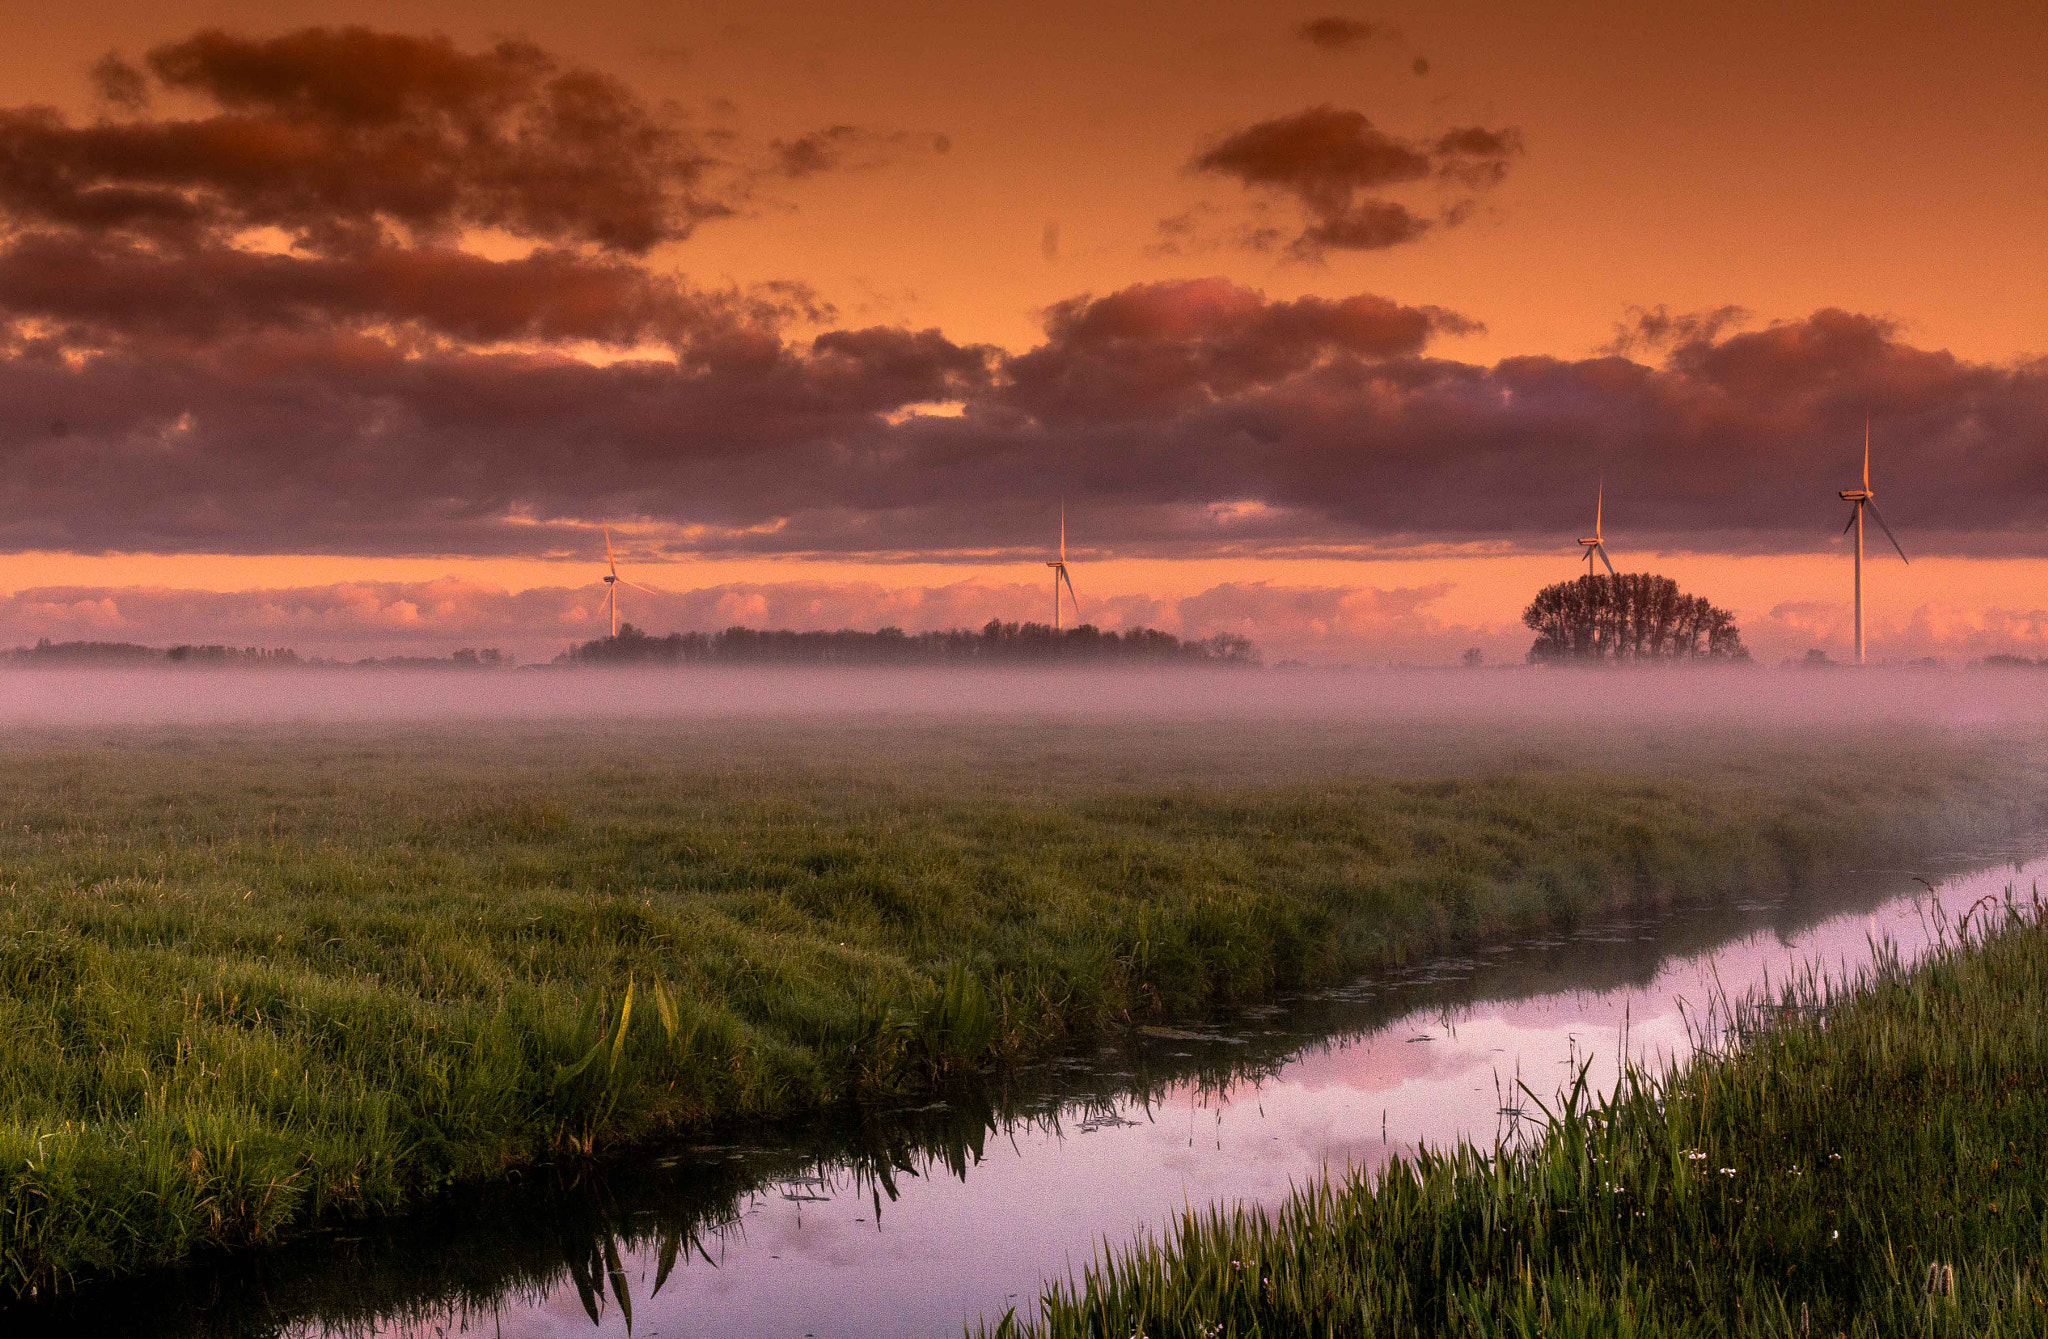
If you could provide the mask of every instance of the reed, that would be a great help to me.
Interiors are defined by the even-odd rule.
[[[1380,1176],[1314,1185],[1273,1212],[1243,1207],[1190,1213],[1165,1240],[1134,1243],[1046,1294],[1036,1323],[1005,1319],[1004,1335],[1190,1337],[1357,1334],[1735,1336],[2038,1335],[2048,1331],[2048,1229],[2048,938],[2037,894],[1984,910],[1979,925],[1950,927],[1938,953],[1909,971],[1892,956],[1856,982],[1792,981],[1777,999],[1747,1002],[1696,1023],[1704,1049],[1685,1068],[1629,1073],[1611,1096],[1590,1097],[1584,1076],[1545,1107],[1546,1129],[1528,1145],[1466,1146],[1394,1160]]]

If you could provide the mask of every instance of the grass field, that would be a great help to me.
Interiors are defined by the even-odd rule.
[[[1589,1102],[1582,1087],[1557,1099],[1546,1132],[1530,1146],[1445,1151],[1391,1164],[1380,1179],[1308,1188],[1272,1215],[1257,1209],[1191,1213],[1166,1243],[1139,1243],[1047,1294],[1039,1324],[1001,1326],[1004,1335],[1237,1339],[1257,1335],[1740,1336],[2044,1335],[2048,1321],[2048,933],[2031,889],[2027,901],[1981,917],[2004,932],[1976,946],[1952,938],[1939,958],[1910,971],[1886,962],[1859,989],[1803,981],[1763,1007],[1731,1010],[1738,1045],[1710,1026],[1716,1049],[1680,1071],[1633,1076],[1611,1100]]]
[[[2048,816],[2040,765],[2009,740],[1904,730],[1850,749],[1819,735],[1662,732],[1625,737],[1287,723],[851,719],[689,725],[188,728],[10,736],[0,823],[0,1289],[50,1288],[280,1238],[317,1219],[404,1210],[456,1182],[488,1181],[525,1162],[740,1116],[787,1113],[940,1082],[950,1073],[1056,1048],[1125,1020],[1179,1015],[1444,946],[1595,917],[1617,906],[1753,896],[1799,884],[1851,840],[1901,856],[2020,830]]]

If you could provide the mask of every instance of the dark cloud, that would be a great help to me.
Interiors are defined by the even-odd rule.
[[[1395,137],[1373,125],[1361,112],[1324,105],[1259,123],[1227,135],[1196,156],[1192,169],[1233,177],[1246,186],[1293,198],[1309,219],[1290,247],[1296,256],[1313,259],[1331,250],[1376,250],[1415,240],[1432,226],[1458,223],[1469,209],[1469,200],[1451,200],[1430,217],[1378,194],[1391,188],[1433,180],[1474,193],[1490,189],[1504,179],[1509,161],[1523,151],[1518,131],[1471,127],[1452,130],[1425,144]]]
[[[1752,314],[1741,306],[1727,305],[1706,311],[1674,314],[1661,304],[1651,308],[1631,307],[1622,321],[1616,323],[1614,338],[1598,352],[1627,356],[1640,351],[1665,352],[1678,345],[1704,343],[1711,344],[1725,330],[1745,324]]]
[[[911,152],[927,152],[942,155],[951,149],[949,136],[903,132],[881,133],[854,125],[840,124],[814,131],[792,140],[776,140],[772,146],[774,174],[796,181],[825,172],[846,169],[869,169],[884,166]]]
[[[120,115],[76,126],[46,107],[0,110],[0,210],[22,226],[120,231],[161,244],[218,243],[250,228],[278,228],[302,251],[338,255],[380,246],[446,241],[468,229],[493,228],[537,244],[639,255],[743,208],[763,174],[798,179],[846,165],[874,165],[911,149],[944,152],[943,138],[838,125],[752,151],[727,132],[698,132],[674,114],[655,109],[611,75],[565,62],[529,42],[508,39],[480,52],[459,49],[449,39],[324,26],[264,39],[211,30],[151,50],[140,66],[110,54],[91,70],[96,90]],[[210,110],[190,117],[149,115],[151,83]]]
[[[644,519],[685,552],[1016,555],[1043,544],[1050,498],[1067,492],[1089,532],[1126,554],[1311,553],[1474,543],[1544,548],[1579,533],[1589,481],[1605,470],[1615,551],[1640,542],[1762,551],[1825,543],[1869,413],[1887,516],[1915,552],[2048,552],[2048,363],[1989,366],[1914,347],[1886,320],[1838,311],[1747,330],[1729,313],[1633,312],[1608,356],[1469,364],[1444,356],[1437,342],[1475,328],[1457,314],[1365,294],[1276,300],[1218,278],[1147,284],[1053,304],[1039,345],[1015,354],[892,326],[794,334],[833,315],[797,284],[708,293],[649,267],[640,251],[683,236],[749,182],[849,167],[923,142],[835,126],[729,164],[608,79],[516,42],[468,53],[443,40],[321,28],[261,42],[211,32],[95,73],[113,116],[77,127],[45,108],[0,112],[0,547],[88,551],[499,555],[582,551],[598,520]],[[1272,197],[1236,240],[1314,252],[1391,245],[1455,217],[1521,148],[1512,131],[1466,127],[1417,142],[1389,136],[1357,113],[1317,107],[1226,136],[1198,161]],[[488,226],[528,238],[526,255],[466,251],[467,231]],[[1428,215],[1390,192],[1469,192]],[[211,108],[191,119],[144,113],[152,85],[162,106]],[[1306,216],[1290,235],[1273,222],[1298,207]],[[1188,248],[1214,211],[1189,213]]]
[[[16,548],[177,551],[536,554],[581,549],[596,520],[639,517],[664,529],[680,552],[901,555],[1028,553],[1043,543],[1049,499],[1066,491],[1076,506],[1075,541],[1129,554],[1305,554],[1469,544],[1570,548],[1595,477],[1604,471],[1615,551],[1674,546],[1746,551],[1822,548],[1839,525],[1833,491],[1854,473],[1865,413],[1875,422],[1875,484],[1913,552],[2048,553],[2048,363],[1990,366],[1911,346],[1884,320],[1835,311],[1739,333],[1696,326],[1653,365],[1618,356],[1467,364],[1435,354],[1433,341],[1472,328],[1456,315],[1368,296],[1274,300],[1219,279],[1140,286],[1054,305],[1039,346],[1015,355],[954,343],[936,331],[832,330],[800,345],[748,324],[706,351],[596,365],[550,353],[398,339],[376,328],[168,320],[149,339],[84,347],[50,332],[51,317],[11,327],[0,363],[0,543]]]
[[[71,343],[98,348],[126,340],[209,340],[279,329],[307,331],[370,328],[469,343],[586,341],[615,348],[655,344],[696,355],[743,338],[774,340],[774,329],[789,316],[822,314],[799,293],[706,294],[623,261],[549,248],[513,260],[493,260],[448,247],[378,248],[336,257],[263,253],[219,245],[166,252],[119,238],[103,239],[71,233],[30,233],[0,251],[0,310],[65,330]]]
[[[1375,295],[1269,303],[1259,293],[1219,278],[1133,286],[1104,298],[1076,298],[1055,305],[1046,313],[1047,342],[1007,362],[1004,400],[1048,421],[1097,421],[1168,416],[1304,372],[1330,357],[1393,358],[1418,354],[1434,333],[1468,333],[1478,327],[1461,316],[1435,308],[1406,307]]]
[[[314,28],[266,40],[210,31],[150,51],[145,64],[159,85],[213,106],[212,114],[185,119],[139,115],[146,89],[141,72],[114,59],[95,73],[102,94],[138,114],[75,127],[45,108],[0,111],[0,209],[22,223],[127,230],[162,240],[217,238],[251,227],[280,228],[302,247],[333,253],[403,238],[437,238],[465,228],[495,228],[536,241],[639,253],[734,210],[713,181],[717,161],[682,127],[657,114],[615,78],[566,64],[528,43],[507,40],[484,52],[462,52],[446,39],[350,29]]]
[[[1440,178],[1458,183],[1474,191],[1483,190],[1499,184],[1505,177],[1509,160],[1524,152],[1520,132],[1511,128],[1497,131],[1474,127],[1451,130],[1440,136],[1435,145],[1436,171]]]
[[[131,111],[140,111],[148,106],[150,97],[147,79],[143,72],[114,53],[109,53],[94,64],[89,73],[95,89],[104,102]]]
[[[1294,30],[1298,38],[1327,51],[1348,51],[1375,39],[1395,39],[1399,34],[1387,25],[1340,16],[1323,16],[1298,24]]]

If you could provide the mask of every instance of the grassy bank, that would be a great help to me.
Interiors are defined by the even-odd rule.
[[[2015,830],[2043,819],[2039,768],[2005,742],[1906,735],[1857,751],[1789,737],[1608,740],[1594,772],[1558,761],[1587,753],[1579,739],[1384,740],[1305,724],[1129,726],[900,722],[670,729],[499,727],[491,735],[329,728],[18,737],[10,742],[0,821],[0,1288],[19,1292],[277,1239],[324,1216],[391,1212],[539,1157],[738,1116],[784,1113],[917,1085],[1133,1019],[1175,1015],[1459,942],[1572,922],[1624,905],[1751,896],[1796,885],[1851,841],[1902,855]]]
[[[1742,1043],[1652,1080],[1638,1074],[1607,1102],[1565,1094],[1540,1140],[1508,1151],[1470,1149],[1394,1162],[1375,1185],[1359,1180],[1305,1190],[1274,1214],[1256,1210],[1190,1214],[1169,1242],[1130,1248],[1046,1297],[1042,1323],[1003,1333],[1160,1339],[1355,1334],[1702,1336],[2043,1335],[2048,1321],[2048,937],[2036,903],[1986,912],[2005,931],[1978,947],[1950,940],[1941,956],[1909,972],[1887,962],[1859,990],[1796,984],[1772,1008],[1737,1010]]]

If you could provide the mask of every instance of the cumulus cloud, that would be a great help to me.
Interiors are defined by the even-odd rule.
[[[123,640],[155,645],[186,643],[292,647],[307,655],[445,654],[458,646],[497,646],[529,659],[549,657],[568,644],[602,634],[607,625],[602,584],[511,591],[484,583],[446,577],[425,582],[363,582],[226,592],[147,588],[47,587],[0,596],[0,640]],[[1274,658],[1305,658],[1317,663],[1449,660],[1475,640],[1512,649],[1527,638],[1521,631],[1448,626],[1430,612],[1450,585],[1392,589],[1228,583],[1181,599],[1120,595],[1084,598],[1082,617],[1111,631],[1146,626],[1194,639],[1226,632],[1252,637]],[[975,582],[896,589],[866,582],[722,583],[693,588],[628,592],[620,607],[624,618],[650,631],[715,631],[735,625],[802,630],[902,628],[910,632],[978,627],[990,620],[1045,620],[1047,591],[1037,585]]]
[[[350,28],[314,28],[263,40],[211,29],[150,51],[141,70],[114,59],[95,68],[100,92],[132,115],[74,127],[45,107],[0,111],[0,207],[23,223],[124,230],[164,240],[189,241],[256,227],[279,228],[301,245],[332,252],[374,245],[394,233],[435,239],[462,228],[495,228],[532,240],[643,253],[735,208],[716,186],[718,158],[685,128],[658,115],[615,78],[561,62],[531,43],[508,40],[482,52],[462,52],[450,40]],[[149,82],[213,106],[213,113],[187,119],[145,114]]]
[[[1518,130],[1469,127],[1450,130],[1429,141],[1412,141],[1386,133],[1357,111],[1322,105],[1288,116],[1261,121],[1224,136],[1193,158],[1193,170],[1235,178],[1247,187],[1294,199],[1307,218],[1306,226],[1289,243],[1291,254],[1313,260],[1332,250],[1378,250],[1416,240],[1432,227],[1453,225],[1468,214],[1474,195],[1498,185],[1523,147]],[[1442,205],[1433,216],[1380,194],[1390,188],[1432,180],[1460,188],[1465,194]]]
[[[1866,631],[1872,660],[1904,661],[1931,657],[1955,664],[1995,655],[2019,655],[2035,658],[2048,657],[2048,610],[1977,607],[1944,603],[1924,603],[1900,614],[1871,614]],[[1853,656],[1853,606],[1847,602],[1796,601],[1777,604],[1745,630],[1745,638],[1768,646],[1788,657],[1798,657],[1808,650],[1821,650],[1842,661]]]
[[[1731,304],[1703,311],[1672,313],[1663,303],[1653,307],[1630,307],[1623,320],[1616,323],[1614,339],[1600,349],[1601,353],[1627,356],[1642,352],[1660,353],[1681,345],[1712,343],[1724,332],[1747,324],[1753,315],[1747,309]]]
[[[1007,361],[1004,399],[1045,421],[1157,418],[1209,404],[1303,373],[1333,355],[1382,360],[1419,354],[1433,335],[1473,333],[1478,324],[1441,308],[1405,306],[1374,295],[1269,302],[1258,292],[1218,278],[1137,285],[1101,298],[1083,296],[1057,303],[1046,311],[1046,343]]]
[[[731,132],[699,133],[680,114],[652,107],[618,80],[513,39],[473,52],[446,40],[346,26],[257,38],[210,30],[152,49],[139,64],[109,54],[91,72],[106,114],[75,125],[47,107],[0,108],[0,315],[73,349],[147,338],[216,339],[271,330],[374,331],[407,339],[703,349],[761,348],[789,318],[825,319],[830,312],[797,283],[707,294],[646,266],[645,252],[746,207],[759,183],[878,163],[943,139],[844,125],[751,148]],[[533,248],[515,259],[468,249],[478,231],[510,235]],[[197,115],[156,112],[159,92]]]
[[[607,625],[602,584],[514,590],[452,576],[433,581],[346,583],[224,592],[140,587],[41,587],[0,595],[0,646],[49,639],[292,647],[307,656],[438,655],[465,646],[502,648],[525,660],[547,659],[571,644],[602,634]],[[1270,663],[1293,659],[1320,665],[1450,664],[1476,646],[1491,664],[1520,661],[1531,637],[1518,623],[1464,624],[1440,612],[1454,587],[1447,581],[1399,588],[1230,581],[1184,597],[1091,592],[1082,567],[1082,617],[1105,629],[1155,628],[1191,639],[1227,632],[1254,639]],[[651,632],[714,631],[736,625],[804,630],[900,628],[915,632],[1048,618],[1048,590],[1040,584],[968,581],[932,586],[891,587],[873,582],[732,582],[670,587],[659,568],[633,570],[654,589],[625,592],[621,616]],[[1956,665],[1991,655],[2048,656],[2048,610],[1927,604],[1873,619],[1869,630],[1874,658],[1898,661],[1934,656]],[[1845,660],[1850,644],[1850,609],[1846,602],[1790,602],[1741,617],[1745,638],[1768,664],[1819,648]]]

